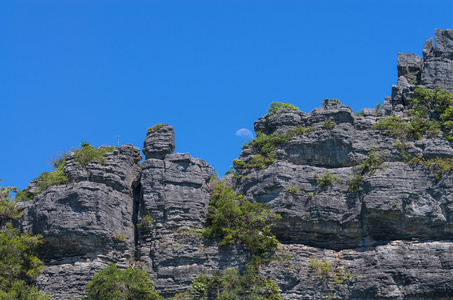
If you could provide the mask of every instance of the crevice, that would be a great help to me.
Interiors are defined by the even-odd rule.
[[[133,188],[133,209],[132,220],[134,227],[134,239],[135,255],[137,258],[138,250],[138,230],[137,226],[140,202],[140,200],[142,192],[142,186],[140,183],[134,187]]]

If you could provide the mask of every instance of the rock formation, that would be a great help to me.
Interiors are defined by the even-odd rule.
[[[453,30],[435,30],[436,48],[431,40],[426,43],[422,59],[410,54],[398,54],[398,84],[392,88],[392,97],[386,99],[384,110],[363,110],[363,116],[356,116],[350,107],[331,102],[308,113],[285,109],[261,118],[255,124],[255,131],[269,135],[288,132],[296,128],[307,128],[303,133],[292,135],[287,142],[276,145],[275,152],[278,159],[264,168],[238,168],[237,173],[226,178],[236,191],[252,202],[268,203],[282,217],[272,228],[282,245],[274,254],[274,258],[260,269],[260,275],[275,279],[285,299],[453,299],[453,182],[451,174],[440,175],[421,164],[409,164],[402,161],[402,151],[395,146],[397,139],[371,127],[386,114],[403,114],[412,92],[417,86],[444,87],[453,92]],[[21,224],[22,230],[42,234],[48,245],[42,250],[46,268],[38,279],[39,289],[59,299],[82,298],[86,284],[98,270],[113,262],[122,267],[139,263],[152,275],[156,290],[165,297],[189,289],[191,282],[201,273],[207,273],[233,266],[243,270],[250,253],[241,245],[218,247],[218,241],[201,238],[197,233],[206,227],[206,210],[210,200],[210,166],[204,160],[192,158],[189,154],[174,153],[174,129],[167,125],[148,131],[143,149],[146,159],[141,163],[140,149],[125,144],[105,156],[106,163],[93,162],[84,167],[75,162],[73,153],[68,156],[64,171],[71,183],[49,187],[32,201],[20,203],[26,212]],[[453,145],[440,135],[432,138],[410,139],[405,144],[405,153],[413,157],[438,158],[453,158]],[[260,150],[249,144],[238,159],[247,165]],[[374,156],[382,158],[381,165],[374,170],[359,170],[358,166]],[[332,266],[327,274],[319,274],[312,265],[327,262]],[[328,173],[335,180],[321,186],[318,180]],[[334,128],[326,129],[326,122],[334,123]]]

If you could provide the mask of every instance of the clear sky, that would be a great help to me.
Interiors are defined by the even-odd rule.
[[[85,141],[95,146],[116,144],[116,136],[120,135],[120,144],[131,144],[141,148],[148,128],[157,123],[166,123],[174,126],[176,134],[176,150],[205,160],[223,175],[240,153],[240,146],[249,139],[234,134],[243,128],[253,131],[253,122],[265,114],[271,102],[276,101],[293,104],[308,113],[326,98],[337,98],[357,111],[364,107],[373,107],[391,93],[391,87],[397,80],[396,60],[398,52],[410,52],[420,55],[425,41],[434,36],[434,28],[453,28],[453,1],[405,1],[393,0],[361,1],[321,0],[306,1],[190,0],[175,1],[55,0],[1,0],[0,5],[0,129],[2,133],[0,143],[0,185],[23,188],[42,172],[52,170],[47,161],[61,150],[67,151]]]

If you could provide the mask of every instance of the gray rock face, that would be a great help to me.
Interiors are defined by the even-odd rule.
[[[427,87],[432,89],[437,88],[444,88],[451,92],[453,91],[453,76],[451,75],[453,71],[453,29],[435,29],[435,48],[433,39],[426,41],[423,50],[423,59],[411,53],[399,53],[397,61],[398,79],[397,85],[392,86],[392,94],[391,98],[392,110],[386,109],[388,114],[396,113],[396,106],[401,104],[407,106],[410,102],[414,90],[419,87]]]
[[[350,107],[331,102],[308,113],[285,109],[259,119],[255,124],[255,131],[266,134],[285,133],[300,126],[311,129],[307,133],[294,136],[287,143],[276,145],[277,160],[265,169],[242,169],[226,178],[236,191],[252,202],[268,203],[282,218],[276,222],[273,231],[282,244],[267,263],[260,268],[259,275],[276,280],[284,299],[453,299],[453,182],[451,172],[436,176],[436,169],[428,169],[422,164],[402,163],[402,151],[397,148],[396,139],[371,128],[382,116],[392,114],[407,117],[406,107],[414,89],[421,84],[451,88],[452,31],[436,30],[436,49],[431,41],[426,42],[422,60],[411,54],[399,54],[398,59],[398,81],[381,109],[364,109],[361,116],[355,115]],[[56,299],[82,299],[85,285],[96,272],[112,261],[124,269],[133,264],[141,265],[152,277],[158,291],[164,298],[188,290],[192,281],[201,273],[209,273],[233,266],[243,271],[251,253],[241,245],[218,247],[218,240],[203,239],[199,234],[207,225],[206,212],[210,199],[211,168],[204,160],[192,158],[189,154],[174,153],[174,128],[165,124],[161,129],[148,131],[143,149],[146,159],[140,166],[141,155],[138,148],[126,145],[104,156],[105,164],[93,162],[83,167],[74,161],[74,155],[69,154],[64,170],[71,184],[49,187],[32,201],[21,202],[25,215],[20,225],[22,230],[42,234],[47,244],[42,253],[46,268],[38,279],[38,288]],[[453,157],[453,146],[444,137],[425,138],[405,141],[406,153],[413,157],[422,156],[428,159]],[[371,155],[371,151],[383,157],[382,168],[371,172],[359,168]],[[238,159],[247,162],[260,151],[248,145]],[[322,187],[318,180],[328,173],[333,181]],[[336,123],[332,129],[325,129],[325,121]],[[31,182],[29,191],[37,190],[37,182]],[[354,175],[362,175],[359,181],[353,182]]]
[[[434,50],[435,55],[438,57],[453,59],[453,30],[451,29],[444,30],[440,29],[435,29],[435,38],[436,46]]]
[[[165,125],[158,129],[149,129],[147,133],[143,148],[143,152],[145,155],[146,159],[152,158],[159,159],[163,159],[166,155],[174,152],[175,148],[175,138],[174,127],[167,125]]]

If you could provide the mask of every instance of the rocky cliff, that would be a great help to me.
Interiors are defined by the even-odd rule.
[[[284,143],[275,143],[272,158],[256,167],[257,157],[264,151],[252,143],[245,147],[241,155],[235,162],[236,172],[227,176],[226,181],[247,200],[269,204],[281,217],[272,228],[281,244],[271,260],[260,268],[260,275],[273,279],[278,284],[284,299],[453,299],[453,178],[448,171],[442,172],[421,163],[408,163],[407,156],[449,160],[453,158],[453,145],[441,135],[402,140],[372,126],[388,115],[407,116],[407,108],[416,87],[443,87],[453,91],[453,30],[435,30],[436,48],[431,40],[425,43],[422,59],[410,54],[398,54],[398,83],[392,88],[392,96],[386,98],[384,110],[366,109],[358,116],[347,106],[331,101],[309,113],[286,109],[261,117],[255,124],[255,131],[268,136],[279,135],[287,137]],[[84,286],[98,270],[113,262],[122,267],[138,263],[152,275],[156,290],[165,297],[189,289],[190,283],[201,273],[207,273],[233,266],[243,270],[250,253],[241,245],[218,247],[218,240],[201,238],[197,233],[207,226],[206,212],[210,199],[211,168],[204,160],[192,158],[189,154],[174,153],[174,129],[164,124],[148,130],[143,148],[144,162],[138,148],[126,144],[104,155],[105,163],[92,162],[85,166],[75,163],[73,154],[68,155],[64,169],[70,183],[48,187],[31,201],[21,203],[25,213],[21,226],[22,230],[42,234],[47,243],[42,252],[46,268],[38,279],[39,289],[59,299],[79,298],[83,296]],[[315,263],[331,265],[327,273],[316,272]]]

